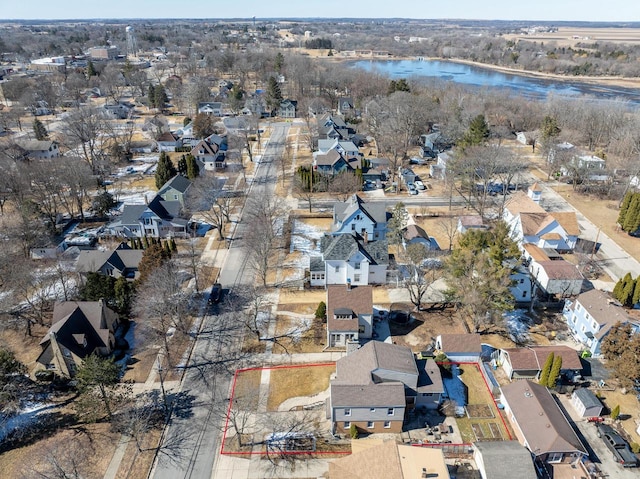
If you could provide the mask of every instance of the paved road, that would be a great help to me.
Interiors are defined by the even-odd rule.
[[[159,455],[152,474],[156,479],[208,479],[212,477],[212,470],[220,449],[220,439],[225,399],[228,398],[231,372],[217,366],[218,360],[229,356],[229,348],[238,347],[238,342],[230,344],[222,338],[224,333],[220,327],[217,314],[205,315],[202,327],[194,347],[181,388],[182,396],[181,404],[187,403],[189,407],[177,407],[165,432],[162,451]],[[282,155],[289,123],[274,124],[269,142],[266,146],[248,193],[249,197],[263,197],[273,191],[277,175],[276,156]],[[237,285],[253,283],[253,272],[246,268],[246,259],[242,249],[243,232],[250,226],[240,219],[231,243],[220,276],[220,282],[227,293]]]

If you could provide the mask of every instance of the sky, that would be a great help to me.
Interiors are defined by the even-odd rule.
[[[555,21],[600,21],[627,22],[640,21],[640,0],[534,0],[530,1],[504,0],[101,0],[0,0],[0,20],[13,19],[72,19],[117,18],[248,18],[316,17],[331,18],[393,18],[438,19],[442,18],[459,19],[542,20]]]

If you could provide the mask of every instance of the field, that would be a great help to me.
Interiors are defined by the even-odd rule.
[[[640,43],[640,29],[630,28],[589,28],[567,27],[559,27],[556,32],[543,32],[525,35],[513,34],[503,36],[508,39],[515,39],[527,41],[548,42],[556,42],[560,47],[574,46],[578,43],[584,43],[607,42],[625,44],[635,44]]]

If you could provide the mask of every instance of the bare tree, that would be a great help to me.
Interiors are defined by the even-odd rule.
[[[357,174],[347,171],[338,174],[331,179],[329,185],[329,192],[333,193],[339,200],[344,202],[354,194],[361,189],[361,179]]]
[[[106,121],[101,112],[96,108],[84,107],[70,113],[62,120],[61,143],[65,144],[68,149],[77,151],[90,167],[94,174],[102,172],[107,161],[107,158],[103,149],[102,135],[107,130]]]
[[[424,298],[430,286],[437,278],[437,273],[440,268],[439,263],[431,257],[430,250],[420,243],[406,244],[406,248],[400,247],[399,252],[400,259],[403,263],[407,270],[407,274],[404,280],[405,286],[409,294],[410,300],[417,310],[421,310]]]
[[[448,216],[438,221],[437,225],[438,227],[448,239],[448,251],[452,250],[453,239],[454,239],[458,232],[457,227],[457,221],[456,217],[452,216]]]
[[[199,215],[217,231],[219,240],[224,240],[224,227],[230,220],[230,214],[232,209],[238,201],[238,198],[234,196],[231,192],[223,189],[224,181],[212,173],[207,172],[197,178],[189,189],[186,196],[185,203],[185,208],[192,212]]]

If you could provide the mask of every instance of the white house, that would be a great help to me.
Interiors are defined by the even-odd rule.
[[[460,363],[469,362],[478,363],[482,350],[480,334],[443,334],[436,336],[435,349],[444,352],[450,361]]]
[[[220,117],[222,116],[222,102],[202,102],[198,104],[198,113]]]
[[[596,417],[601,415],[603,409],[603,405],[596,395],[589,389],[585,388],[576,388],[572,394],[571,399],[571,403],[578,414],[582,417]]]
[[[137,237],[141,238],[146,236],[155,238],[178,237],[186,237],[188,220],[179,216],[182,203],[178,201],[164,201],[162,197],[157,196],[147,205],[125,205],[119,218],[107,225],[107,229],[112,234],[125,237]]]
[[[565,298],[569,296],[574,296],[580,294],[585,279],[576,266],[562,259],[557,260],[531,261],[529,265],[529,270],[537,286],[544,292],[550,295],[554,295]]]
[[[524,267],[521,266],[514,270],[513,270],[510,276],[511,282],[510,291],[517,303],[531,303],[531,297],[532,285],[529,273]]]
[[[333,222],[331,228],[332,234],[351,234],[356,233],[363,237],[366,232],[368,242],[386,238],[388,214],[386,210],[386,205],[382,203],[368,203],[361,199],[358,195],[354,194],[347,202],[338,202],[334,203]]]
[[[17,146],[23,149],[28,157],[34,159],[47,159],[61,156],[57,142],[49,140],[17,140],[16,142]]]

